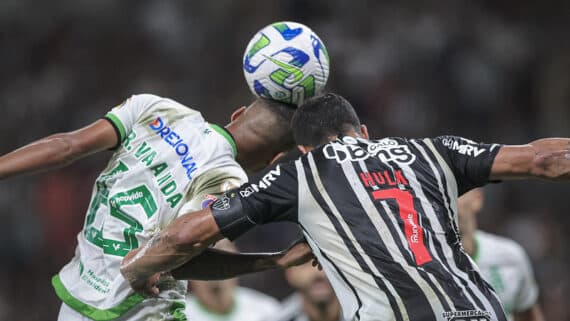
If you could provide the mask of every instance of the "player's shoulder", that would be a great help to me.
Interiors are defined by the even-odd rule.
[[[135,93],[137,94],[133,94],[124,101],[119,107],[125,105],[140,105],[149,106],[161,101],[165,100],[165,98],[160,96],[148,93]]]
[[[476,233],[477,242],[481,248],[481,254],[493,254],[494,257],[511,261],[511,260],[518,261],[524,260],[526,256],[526,252],[520,244],[513,240],[505,237],[479,230]]]

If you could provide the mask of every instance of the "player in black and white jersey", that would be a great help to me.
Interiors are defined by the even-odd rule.
[[[538,140],[526,145],[508,146],[481,144],[460,137],[444,136],[431,139],[388,138],[369,141],[366,127],[361,125],[353,108],[344,98],[334,94],[328,94],[309,101],[296,112],[292,126],[297,143],[305,155],[295,161],[275,166],[257,183],[246,184],[218,199],[211,208],[179,218],[147,246],[125,262],[123,271],[135,279],[146,279],[155,273],[168,271],[182,264],[201,251],[207,244],[223,237],[233,239],[255,226],[277,221],[292,221],[299,224],[337,293],[346,319],[367,321],[450,320],[506,320],[502,307],[491,287],[481,277],[475,264],[462,250],[457,225],[457,197],[469,190],[495,180],[521,178],[538,178],[570,180],[570,139],[556,138]]]

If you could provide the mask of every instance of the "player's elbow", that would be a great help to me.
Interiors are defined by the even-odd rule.
[[[60,134],[49,139],[52,146],[52,159],[55,164],[62,166],[67,165],[75,161],[82,152],[81,146],[75,142],[69,135],[65,134]]]
[[[570,176],[570,139],[558,138],[549,138],[535,141],[530,144],[532,146],[533,154],[532,168],[531,171],[533,176],[550,180],[567,180]]]
[[[546,153],[548,154],[536,155],[533,161],[533,165],[531,170],[532,176],[550,180],[560,180],[564,179],[570,175],[570,165],[569,167],[570,160],[566,159],[565,162],[563,158],[555,153]]]
[[[167,240],[171,247],[178,253],[183,253],[189,255],[198,253],[208,245],[206,239],[199,234],[197,229],[193,228],[187,228],[185,229],[177,229],[165,232],[164,236]]]

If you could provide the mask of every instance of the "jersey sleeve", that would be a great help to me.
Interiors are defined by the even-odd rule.
[[[539,292],[530,260],[523,249],[519,245],[519,252],[518,256],[519,260],[519,267],[521,271],[521,278],[520,285],[517,292],[514,303],[513,310],[515,312],[523,312],[531,308],[537,301]]]
[[[247,181],[247,177],[241,168],[228,167],[230,168],[218,168],[207,171],[194,179],[192,186],[188,194],[187,201],[183,204],[178,213],[178,216],[203,209],[209,206],[226,192],[231,190],[237,188]]]
[[[211,207],[213,215],[223,236],[231,240],[235,239],[255,226],[280,221],[297,221],[297,211],[298,189],[296,169],[293,162],[277,165],[271,168],[255,183],[247,183],[238,188],[224,194],[213,203]]]
[[[162,98],[151,94],[141,94],[139,95],[134,95],[129,98],[119,105],[115,107],[106,114],[104,118],[108,120],[114,127],[119,139],[117,145],[119,145],[123,142],[135,123],[146,110],[157,102],[163,99]]]
[[[454,136],[440,136],[431,140],[435,147],[442,156],[452,171],[457,181],[459,196],[475,187],[479,187],[489,183],[490,173],[494,160],[500,149],[501,145],[493,144],[478,143],[465,138]]]

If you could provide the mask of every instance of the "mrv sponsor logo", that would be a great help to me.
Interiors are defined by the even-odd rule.
[[[476,142],[467,139],[459,138],[452,138],[450,137],[442,139],[442,144],[448,148],[448,149],[456,151],[460,154],[472,157],[477,157],[487,150],[487,149],[478,147]],[[494,148],[493,146],[491,150]]]
[[[339,163],[347,161],[358,161],[365,160],[371,157],[376,157],[385,162],[393,161],[405,164],[410,164],[414,162],[416,158],[410,151],[408,146],[404,145],[400,145],[397,141],[388,138],[376,141],[369,141],[346,136],[342,138],[342,143],[338,142],[334,142],[329,144],[324,147],[323,152],[326,158],[335,160]]]
[[[467,310],[465,311],[449,311],[443,313],[443,317],[448,321],[490,321],[490,313],[486,311],[474,310]]]
[[[177,133],[170,127],[159,117],[158,117],[149,124],[150,129],[154,131],[158,135],[168,144],[169,144],[180,158],[181,164],[186,171],[186,174],[189,180],[192,180],[192,174],[198,169],[196,163],[190,153],[189,147]]]
[[[253,183],[244,189],[240,191],[240,195],[245,198],[256,192],[257,192],[261,189],[266,189],[270,187],[273,181],[275,181],[280,175],[280,165],[277,165],[276,168],[270,171],[262,177],[262,179],[256,184]]]

